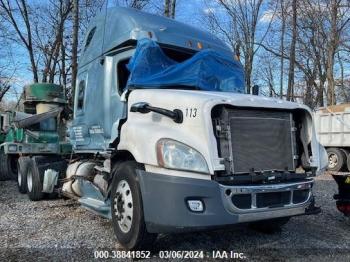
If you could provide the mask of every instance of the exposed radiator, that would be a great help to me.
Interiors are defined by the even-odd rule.
[[[248,173],[252,171],[256,172],[267,171],[295,171],[294,159],[295,141],[295,136],[292,113],[284,111],[277,111],[250,109],[223,108],[219,119],[214,120],[214,125],[216,125],[220,155],[226,159],[226,168],[230,168],[232,174],[237,174]]]

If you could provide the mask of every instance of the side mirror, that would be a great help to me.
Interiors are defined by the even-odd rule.
[[[259,93],[259,89],[260,89],[259,85],[254,85],[252,88],[252,95],[257,95],[258,97]]]

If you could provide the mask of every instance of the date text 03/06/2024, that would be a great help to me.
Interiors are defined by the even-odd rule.
[[[99,259],[148,259],[153,257],[157,257],[163,259],[201,259],[205,258],[224,259],[244,259],[247,257],[241,252],[215,250],[210,252],[198,251],[191,251],[185,250],[181,251],[169,250],[160,251],[156,254],[149,251],[124,251],[114,250],[110,251],[106,250],[99,250],[94,252],[94,258]]]

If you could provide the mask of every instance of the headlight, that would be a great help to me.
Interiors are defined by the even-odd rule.
[[[157,144],[157,156],[159,165],[163,167],[173,169],[186,170],[203,173],[210,173],[206,162],[203,156],[199,152],[192,148],[184,144],[174,140],[168,139],[160,139]]]

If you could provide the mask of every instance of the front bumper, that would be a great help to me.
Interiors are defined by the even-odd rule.
[[[171,176],[152,173],[140,170],[137,170],[142,195],[144,214],[147,230],[152,233],[159,233],[189,231],[194,231],[209,228],[221,227],[223,226],[274,218],[302,215],[307,213],[307,209],[313,202],[313,198],[311,190],[313,183],[313,179],[305,179],[299,182],[253,186],[252,185],[234,186],[222,185],[215,181]],[[187,204],[187,200],[201,200],[204,204],[204,212],[194,212],[190,210]],[[250,195],[250,201],[245,200],[234,202],[232,197],[238,195]],[[296,202],[292,192],[299,192],[303,191],[304,200],[299,197]],[[282,205],[275,200],[274,196],[280,198]],[[245,203],[238,207],[233,203]]]

